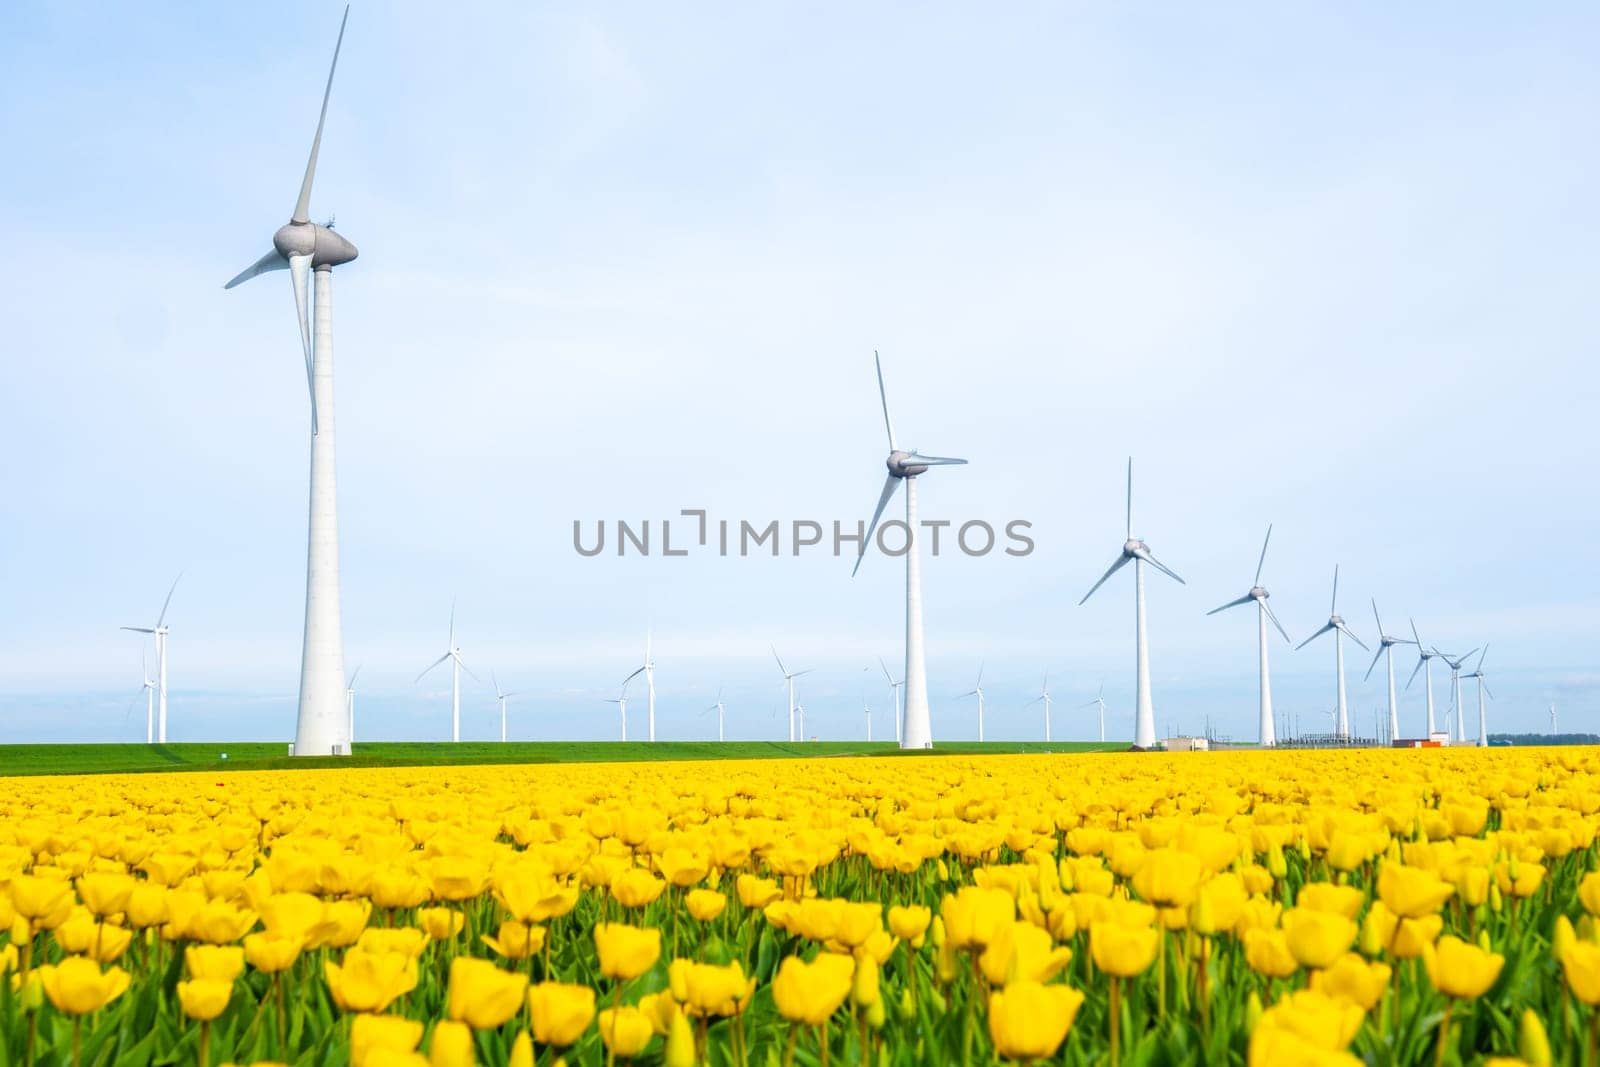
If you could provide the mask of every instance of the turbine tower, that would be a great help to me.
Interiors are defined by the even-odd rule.
[[[1487,687],[1483,664],[1489,646],[1487,643],[1480,654],[1479,660],[1473,673],[1463,676],[1468,680],[1476,680],[1477,686],[1478,720],[1478,747],[1487,747],[1486,713],[1485,704],[1485,693],[1492,700],[1493,694]]]
[[[1335,734],[1342,739],[1350,737],[1342,641],[1344,636],[1348,636],[1366,651],[1368,647],[1352,632],[1337,611],[1337,590],[1339,569],[1336,564],[1329,621],[1321,628],[1299,645],[1296,650],[1302,649],[1325,633],[1333,632],[1335,637],[1337,694]]]
[[[460,742],[460,674],[463,669],[475,680],[482,682],[464,663],[454,635],[454,606],[451,608],[449,643],[446,652],[421,672],[414,682],[420,682],[422,678],[447,660],[451,661],[452,667],[452,741]]]
[[[901,741],[901,715],[900,690],[904,683],[904,679],[898,681],[894,680],[880,656],[880,665],[886,680],[892,689],[894,714],[895,740],[898,746]]]
[[[1105,740],[1105,703],[1103,699],[1103,680],[1096,698],[1079,706],[1080,709],[1093,706],[1098,708],[1099,728],[1099,739],[1103,744]]]
[[[773,654],[783,674],[787,688],[788,706],[789,740],[792,743],[796,741],[796,708],[794,679],[810,672],[815,669],[808,669],[790,673],[776,652],[775,647],[771,647]],[[803,736],[803,721],[799,726]]]
[[[622,742],[627,742],[627,711],[626,682],[624,682],[618,698],[607,699],[603,702],[618,704],[621,722],[621,734],[620,738]]]
[[[984,695],[981,685],[983,670],[983,665],[981,661],[975,687],[972,691],[959,695],[963,698],[970,696],[976,696],[977,700],[978,726],[978,740],[981,744],[984,740],[984,723],[985,701]]]
[[[144,654],[141,650],[141,665],[142,691],[147,703],[146,728],[146,744],[152,744],[154,739],[154,696],[157,685],[156,681],[150,678]]]
[[[341,622],[337,520],[332,332],[332,268],[356,259],[356,247],[330,227],[313,224],[309,216],[310,198],[331,88],[349,8],[345,8],[307,165],[290,221],[274,233],[271,250],[224,285],[228,290],[262,273],[285,269],[290,272],[311,402],[311,447],[307,586],[301,677],[294,753],[301,755],[328,755],[348,748]],[[307,281],[315,273],[313,321],[307,319]]]
[[[498,684],[497,677],[494,671],[491,671],[491,680],[495,689],[500,711],[501,723],[501,735],[500,739],[503,744],[507,741],[507,702],[509,698],[518,695],[518,693],[502,691]]]
[[[920,572],[920,545],[916,478],[934,466],[965,465],[964,459],[920,455],[915,449],[902,451],[897,444],[888,406],[880,359],[875,351],[875,364],[890,451],[886,460],[887,474],[876,509],[862,541],[852,576],[858,571],[885,508],[901,482],[906,486],[906,523],[907,529],[906,570],[905,705],[899,744],[903,749],[927,749],[933,745],[927,696]]]
[[[1422,644],[1413,618],[1410,622],[1414,637],[1413,643],[1417,645],[1419,652],[1419,660],[1405,687],[1409,690],[1419,671],[1425,672],[1427,729],[1429,737],[1435,732],[1435,705],[1431,677],[1431,659],[1439,655],[1438,651]]]
[[[1260,699],[1258,729],[1258,743],[1265,748],[1277,745],[1271,693],[1267,624],[1269,619],[1288,644],[1290,639],[1268,604],[1270,593],[1260,583],[1262,570],[1272,530],[1269,523],[1252,586],[1246,594],[1211,611],[1207,615],[1214,615],[1231,608],[1254,602],[1258,609],[1259,677]]]
[[[1363,678],[1364,683],[1369,677],[1381,656],[1387,660],[1388,729],[1391,741],[1399,736],[1398,716],[1393,659],[1393,646],[1401,644],[1413,644],[1412,640],[1389,636],[1384,632],[1374,597],[1372,603],[1380,646]]]
[[[171,586],[153,627],[121,627],[122,630],[153,635],[157,662],[156,695],[156,719],[155,742],[165,744],[167,739],[168,701],[166,648],[169,631],[164,620],[176,587],[182,576],[181,572]],[[147,743],[150,734],[147,724]]]
[[[702,715],[713,710],[717,712],[718,732],[718,739],[720,743],[725,741],[724,721],[725,717],[725,711],[723,699],[723,688],[719,687],[717,701],[703,711]]]
[[[1552,737],[1558,733],[1558,722],[1556,704],[1552,701],[1549,707],[1550,726]]]
[[[1042,702],[1044,706],[1045,740],[1047,744],[1052,741],[1051,730],[1051,716],[1050,712],[1052,699],[1048,691],[1048,675],[1044,676],[1041,695],[1024,707],[1029,707]]]
[[[870,704],[864,698],[863,703],[863,712],[866,722],[866,743],[872,744],[872,724]]]
[[[353,748],[355,730],[354,725],[354,700],[356,692],[355,683],[361,669],[360,664],[351,675],[345,690],[346,706],[346,718],[347,722],[346,735],[350,744]]]
[[[1152,748],[1156,741],[1155,721],[1151,696],[1145,600],[1145,581],[1144,568],[1147,563],[1182,584],[1186,584],[1182,578],[1155,558],[1144,541],[1133,536],[1131,499],[1132,481],[1132,460],[1130,456],[1128,469],[1126,540],[1118,558],[1082,599],[1080,605],[1084,603],[1118,570],[1131,560],[1135,563],[1136,607],[1136,717],[1135,746],[1144,749]]]
[[[1435,653],[1443,659],[1451,669],[1451,695],[1455,726],[1454,741],[1465,741],[1465,731],[1461,704],[1460,673],[1465,662],[1479,649],[1475,648],[1462,656],[1454,657],[1435,648]]]
[[[648,708],[648,740],[652,742],[656,741],[655,730],[655,707],[654,664],[652,652],[652,629],[647,627],[647,641],[646,654],[643,664],[625,679],[625,683],[640,674],[644,674],[647,686]]]

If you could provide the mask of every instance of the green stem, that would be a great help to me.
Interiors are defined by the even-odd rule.
[[[210,1020],[202,1020],[201,1025],[198,1058],[199,1067],[209,1067],[210,1029]]]
[[[786,1043],[783,1061],[783,1067],[792,1067],[796,1043],[800,1027],[795,1023],[790,1023],[789,1034]]]
[[[1110,1061],[1111,1067],[1118,1067],[1119,1061],[1120,988],[1120,979],[1113,974],[1110,978]]]
[[[78,1067],[81,1060],[81,1037],[82,1015],[75,1015],[73,1021],[72,1053],[71,1058],[72,1067]]]
[[[1435,1055],[1435,1067],[1442,1067],[1445,1060],[1445,1053],[1448,1040],[1453,1006],[1453,997],[1446,1000],[1445,1010],[1439,1026],[1438,1036]]]

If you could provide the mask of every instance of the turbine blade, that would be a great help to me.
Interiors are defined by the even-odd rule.
[[[291,274],[295,297],[297,316],[302,343],[311,407],[313,435],[317,432],[318,427],[312,353],[307,303],[309,274],[312,256],[290,256],[288,263]]]
[[[958,695],[958,699],[976,695],[976,690],[972,690]]]
[[[1384,638],[1384,634],[1374,596],[1371,601],[1377,628],[1377,632],[1381,642]]]
[[[814,672],[816,668],[811,668],[793,673],[792,677],[799,677]]]
[[[881,657],[879,657],[880,666],[883,672],[887,682],[893,686],[896,684],[887,668],[885,663]]]
[[[981,683],[984,669],[984,661],[980,661],[980,667],[977,678],[975,690],[976,692],[976,687],[981,687]]]
[[[1126,539],[1132,540],[1132,527],[1131,523],[1132,515],[1132,506],[1131,502],[1133,475],[1133,462],[1130,455],[1128,462],[1127,469],[1126,516]]]
[[[508,694],[502,693],[497,680],[497,674],[491,669],[491,681],[497,695],[497,699],[502,698]]]
[[[156,628],[159,629],[162,625],[171,600],[177,586],[183,575],[181,571],[170,588],[157,620]]]
[[[1296,647],[1296,651],[1300,650],[1323,634],[1336,628],[1331,622],[1321,628]]]
[[[1264,562],[1272,531],[1272,526],[1270,523],[1263,544],[1253,585],[1259,586],[1261,573],[1264,566]]]
[[[1413,619],[1408,620],[1413,631],[1414,638],[1414,642],[1418,647],[1420,651],[1423,647]]]
[[[1179,575],[1158,560],[1146,548],[1137,549],[1135,554],[1181,584],[1187,584]]]
[[[358,666],[351,676],[348,683],[347,688],[354,689],[356,681],[363,667],[359,665]]]
[[[414,684],[420,680],[438,666],[450,658],[450,653],[448,652],[432,663],[414,679]]]
[[[1480,656],[1476,669],[1479,673],[1482,671],[1484,659],[1485,659],[1489,646],[1487,642]]]
[[[894,494],[900,479],[891,474],[886,479],[878,502],[865,536],[861,544],[856,563],[852,571],[852,578],[857,573],[864,557],[867,546],[871,542],[880,518],[890,499]]]
[[[224,289],[230,289],[260,274],[271,271],[287,269],[289,265],[288,260],[274,248],[235,276],[225,284]]]
[[[150,634],[155,633],[154,629],[148,628],[123,626],[119,629],[126,631]]]
[[[1372,672],[1383,653],[1383,649],[1381,646],[1375,653],[1373,658],[1366,673],[1363,677],[1363,682],[1369,679]]]
[[[1251,602],[1253,598],[1247,594],[1240,597],[1206,613],[1208,615],[1214,615],[1230,608],[1243,605]]]
[[[1495,696],[1490,689],[1486,682],[1483,683],[1485,692],[1492,700]]]
[[[1337,614],[1337,592],[1339,577],[1339,565],[1336,563],[1333,585],[1333,591],[1330,614]]]
[[[1090,589],[1080,601],[1080,606],[1084,603],[1118,570],[1127,563],[1130,557],[1126,554],[1122,554]]]
[[[625,678],[622,684],[625,685],[632,681],[631,680],[644,672],[645,668],[641,666]]]
[[[327,81],[318,122],[306,169],[292,219],[296,224],[309,222],[309,202],[326,114],[343,35],[348,18],[349,8],[347,5],[343,16]]]
[[[787,670],[782,661],[778,656],[775,650],[775,646],[770,646],[772,650],[775,659],[780,667],[780,670],[787,678],[788,674]]]
[[[894,452],[897,448],[896,441],[886,397],[886,391],[881,366],[881,360],[876,349],[874,353],[875,364],[880,392],[880,399],[882,404],[890,450]]]
[[[1282,635],[1287,643],[1293,643],[1291,639],[1271,608],[1264,600],[1262,606],[1267,616]]]
[[[458,655],[456,661],[463,671],[465,671],[468,675],[481,684],[481,678],[474,673],[464,662]]]
[[[1426,660],[1419,656],[1419,660],[1407,682],[1405,687],[1408,691],[1417,675],[1421,671]]]
[[[1365,643],[1346,626],[1341,626],[1337,628],[1352,640],[1364,650],[1369,650]]]
[[[455,647],[454,630],[454,619],[456,604],[453,597],[450,615],[449,636],[449,641],[452,651]]]
[[[931,466],[946,465],[964,465],[969,462],[965,459],[959,458],[926,456],[914,452],[907,461]]]

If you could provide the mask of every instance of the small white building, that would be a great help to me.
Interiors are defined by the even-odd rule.
[[[1166,738],[1162,743],[1165,750],[1170,752],[1183,751],[1205,751],[1209,749],[1209,740],[1203,736],[1193,736],[1183,737]]]

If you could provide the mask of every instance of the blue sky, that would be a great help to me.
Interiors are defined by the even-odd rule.
[[[903,569],[870,557],[858,577],[826,554],[770,559],[582,559],[571,548],[572,520],[665,518],[692,507],[751,521],[865,518],[882,480],[883,443],[870,353],[882,350],[899,433],[911,445],[972,460],[922,480],[923,517],[1031,520],[1038,549],[1026,559],[941,557],[923,567],[935,737],[972,736],[972,709],[956,699],[986,661],[990,737],[1037,736],[1037,711],[1022,708],[1049,670],[1060,736],[1089,736],[1086,701],[1104,678],[1113,729],[1127,736],[1132,695],[1132,584],[1123,577],[1076,606],[1121,545],[1123,463],[1136,456],[1135,531],[1190,584],[1151,581],[1150,618],[1158,722],[1249,735],[1255,718],[1254,619],[1203,614],[1247,588],[1265,525],[1277,524],[1264,580],[1296,641],[1325,621],[1332,565],[1342,563],[1341,610],[1371,643],[1370,598],[1447,649],[1492,643],[1493,728],[1543,728],[1553,698],[1566,728],[1600,730],[1600,506],[1596,502],[1596,160],[1591,6],[1257,4],[1217,6],[961,5],[468,5],[357,5],[351,14],[312,204],[362,250],[336,277],[338,440],[347,661],[363,665],[362,737],[447,737],[447,685],[411,679],[442,651],[452,599],[468,664],[527,694],[512,705],[517,737],[610,737],[613,693],[655,627],[662,734],[704,737],[715,726],[699,712],[726,685],[731,736],[778,736],[779,678],[767,645],[815,671],[801,692],[814,733],[857,737],[864,699],[891,730],[874,663],[901,655]],[[291,734],[303,605],[308,412],[285,274],[224,293],[220,284],[263,252],[297,194],[340,7],[19,4],[0,11],[1,305],[7,324],[0,740],[136,738],[140,643],[117,626],[144,623],[181,569],[170,622],[173,739],[286,738]],[[1273,649],[1277,703],[1305,721],[1332,704],[1332,649]],[[1352,652],[1352,721],[1363,726],[1383,696]],[[497,733],[491,692],[468,686],[463,731]],[[1422,715],[1415,688],[1401,706],[1408,733]]]

